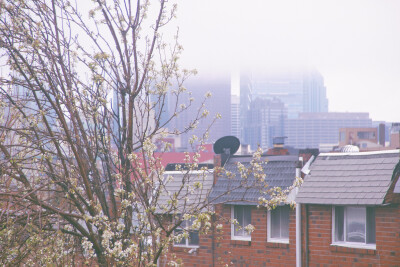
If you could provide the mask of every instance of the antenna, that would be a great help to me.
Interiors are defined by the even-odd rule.
[[[218,154],[222,154],[231,155],[235,154],[238,150],[240,146],[240,142],[238,138],[234,136],[226,136],[219,139],[214,143],[213,147],[214,153]]]

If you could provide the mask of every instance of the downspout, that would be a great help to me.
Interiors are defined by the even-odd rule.
[[[301,252],[302,254],[301,241],[301,205],[300,203],[296,203],[296,267],[301,267],[302,265]],[[302,161],[299,161],[297,166],[296,167],[296,178],[299,177],[301,177],[301,169]],[[294,189],[297,191],[298,189],[299,188]]]
[[[300,203],[296,203],[296,267],[301,267],[302,265],[301,254],[302,250],[301,245],[301,205]]]
[[[309,265],[309,236],[308,232],[309,228],[308,224],[308,206],[309,205],[305,204],[305,237],[305,253],[306,267],[310,266]]]
[[[212,217],[212,267],[216,266],[215,265],[215,223],[216,219],[215,218],[215,214],[213,214]]]

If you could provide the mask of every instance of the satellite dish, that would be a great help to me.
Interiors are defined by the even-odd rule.
[[[238,150],[240,146],[240,142],[238,138],[234,136],[226,136],[219,139],[214,143],[213,147],[214,153],[219,154],[227,154],[231,155],[235,154]]]

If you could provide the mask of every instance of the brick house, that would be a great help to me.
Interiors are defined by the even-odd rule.
[[[305,177],[304,182],[296,198],[296,202],[302,206],[302,229],[303,233],[302,248],[302,266],[400,266],[400,196],[395,189],[400,187],[398,181],[400,172],[399,151],[380,151],[378,152],[352,153],[332,153],[320,154],[312,165],[310,174]]]
[[[236,266],[400,266],[400,174],[399,151],[388,151],[349,153],[326,153],[318,155],[308,171],[303,184],[296,194],[289,194],[289,202],[294,196],[297,203],[295,210],[282,205],[271,211],[264,208],[257,208],[260,187],[237,187],[240,179],[221,176],[215,182],[208,198],[215,203],[214,230],[205,235],[200,235],[196,248],[172,246],[168,254],[169,259],[173,256],[181,259],[182,266],[222,266],[229,264]],[[299,176],[299,158],[294,156],[270,156],[264,169],[266,182],[271,186],[280,186],[284,188],[292,184],[295,176]],[[225,169],[233,173],[237,170],[236,163],[249,164],[250,158],[243,156],[232,156],[225,162]],[[249,234],[241,228],[233,226],[230,222],[232,218],[238,219],[239,225],[253,224],[256,230]],[[222,225],[222,231],[217,230],[217,225]],[[231,190],[230,195],[222,193]]]
[[[278,187],[284,189],[290,187],[295,180],[296,174],[299,175],[299,158],[295,156],[265,156],[261,159],[269,161],[263,165],[262,172],[266,174],[265,181],[257,180],[253,175],[249,175],[244,183],[240,175],[237,163],[243,164],[246,168],[250,168],[252,156],[238,156],[232,155],[225,163],[223,168],[231,174],[218,176],[208,198],[211,203],[215,204],[215,215],[213,219],[213,228],[208,234],[199,236],[198,242],[195,246],[188,244],[175,244],[171,246],[170,251],[159,266],[164,266],[168,260],[176,258],[185,266],[222,266],[230,263],[236,266],[279,266],[283,265],[292,266],[296,263],[296,211],[287,205],[282,203],[270,212],[265,208],[258,208],[259,197],[264,196],[268,199],[269,195],[262,195],[262,191],[266,190],[265,185],[269,184],[269,188]],[[256,229],[250,235],[244,228],[249,224],[253,225]],[[231,224],[231,219],[235,219],[239,222],[236,226]],[[294,192],[291,192],[289,199],[294,200]]]

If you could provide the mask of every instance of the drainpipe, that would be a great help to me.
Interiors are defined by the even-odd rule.
[[[296,267],[301,267],[302,265],[301,252],[302,252],[301,243],[301,205],[300,203],[296,203]],[[296,177],[301,177],[302,158],[301,157],[299,162],[297,166],[296,167]],[[298,189],[299,188],[294,189],[297,191]]]
[[[214,213],[211,218],[212,220],[212,267],[216,266],[215,265],[215,248],[216,250],[215,243],[215,231],[216,221],[216,217]]]
[[[302,265],[301,254],[302,250],[301,245],[301,205],[300,203],[296,203],[296,267],[301,267]]]
[[[308,235],[309,229],[307,228],[309,228],[308,211],[308,206],[309,205],[305,204],[305,238],[305,254],[306,260],[305,258],[306,264],[307,267],[309,264],[309,233]]]

